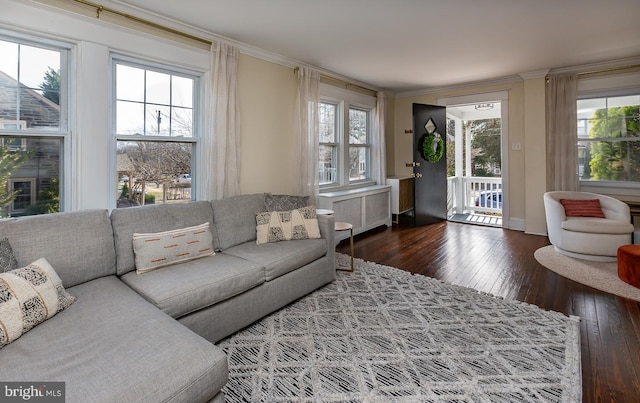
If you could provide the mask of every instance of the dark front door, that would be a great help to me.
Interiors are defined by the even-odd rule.
[[[447,178],[446,155],[446,107],[418,104],[413,103],[413,160],[415,196],[414,216],[416,227],[440,222],[447,219]],[[429,148],[425,153],[425,142]]]

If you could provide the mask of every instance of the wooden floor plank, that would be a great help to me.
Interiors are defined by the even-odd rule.
[[[640,402],[640,302],[611,295],[562,277],[540,265],[533,256],[535,250],[549,244],[547,237],[525,234],[518,231],[449,222],[414,228],[410,222],[402,221],[390,228],[384,227],[356,236],[355,256],[362,259],[433,277],[450,283],[473,288],[507,299],[517,300],[536,305],[543,309],[581,317],[580,327],[583,395],[583,402]],[[338,252],[349,254],[348,242],[342,241],[337,248]]]

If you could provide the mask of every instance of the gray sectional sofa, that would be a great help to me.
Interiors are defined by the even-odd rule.
[[[0,238],[8,238],[20,266],[26,265],[42,257],[46,258],[62,280],[65,289],[78,300],[68,308],[37,326],[0,350],[0,381],[50,382],[65,381],[67,402],[183,402],[224,401],[222,390],[228,376],[226,356],[214,343],[293,301],[335,279],[334,224],[332,216],[317,216],[322,238],[279,242],[257,245],[255,213],[265,209],[265,194],[252,194],[210,202],[202,201],[180,204],[157,205],[113,210],[90,210],[4,220],[0,220]],[[152,233],[197,225],[210,221],[216,255],[171,265],[142,274],[136,274],[132,236],[134,232]]]

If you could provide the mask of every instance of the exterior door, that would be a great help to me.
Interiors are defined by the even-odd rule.
[[[414,178],[414,195],[415,199],[414,214],[415,226],[422,226],[447,220],[447,189],[446,144],[446,107],[413,103],[413,161],[407,163],[413,165]],[[425,152],[425,140],[432,149]]]

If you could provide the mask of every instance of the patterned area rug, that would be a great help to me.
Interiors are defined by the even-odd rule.
[[[218,344],[228,355],[230,378],[224,390],[228,402],[577,402],[581,401],[581,383],[579,318],[542,310],[532,305],[500,299],[471,289],[447,284],[427,277],[356,259],[355,273],[338,272],[337,280],[224,340]],[[338,264],[348,266],[347,255],[337,254]]]

